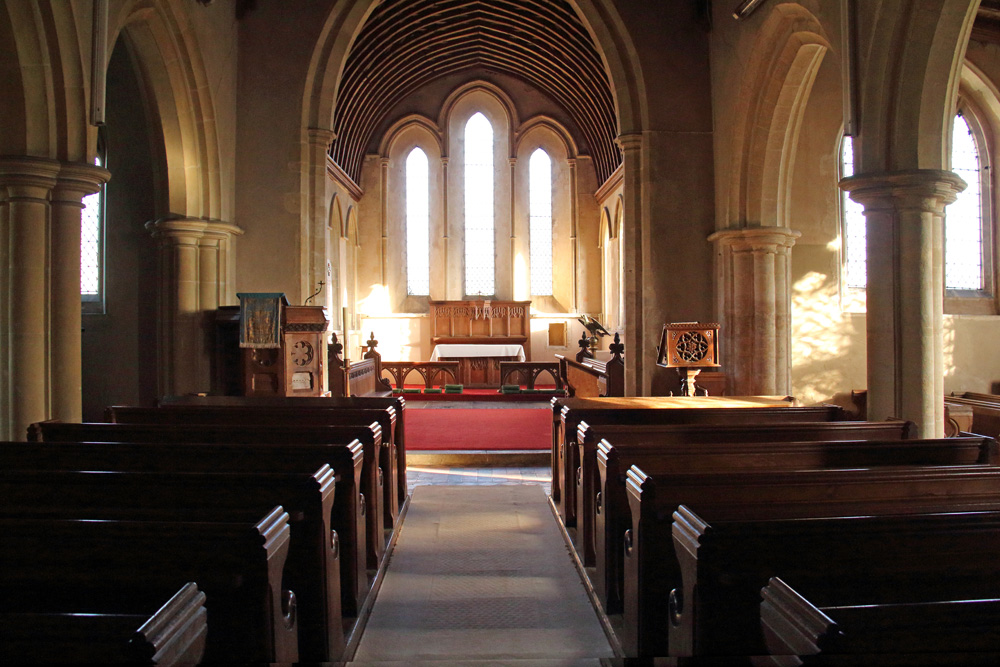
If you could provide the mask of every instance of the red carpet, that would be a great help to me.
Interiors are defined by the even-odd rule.
[[[429,409],[410,409],[406,411],[406,446],[408,451],[431,450],[551,450],[551,409],[469,409],[459,408]]]

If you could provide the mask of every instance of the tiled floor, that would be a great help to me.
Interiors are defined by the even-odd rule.
[[[475,485],[479,486],[492,485],[533,484],[541,485],[546,496],[550,493],[551,483],[551,469],[547,467],[532,467],[510,468],[498,467],[488,468],[411,466],[407,466],[407,482],[410,494],[417,485]]]

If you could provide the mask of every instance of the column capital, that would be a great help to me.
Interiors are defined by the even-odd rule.
[[[710,235],[706,240],[725,246],[729,246],[738,251],[776,251],[780,249],[790,249],[794,244],[797,238],[801,236],[800,232],[785,227],[754,227],[750,228],[737,228],[720,230]]]
[[[56,184],[56,180],[62,165],[59,161],[45,158],[22,156],[5,156],[0,158],[0,188],[7,188],[11,196],[38,198],[47,198],[49,192]],[[11,189],[17,189],[17,193],[12,192]]]
[[[311,127],[307,129],[310,144],[321,146],[328,152],[332,146],[333,142],[337,139],[337,135],[333,130],[324,128],[317,128]]]
[[[959,193],[967,187],[967,183],[953,172],[940,170],[909,170],[871,174],[861,174],[843,179],[839,185],[854,200],[864,205],[867,210],[906,208],[916,208],[938,213],[943,212],[943,208],[954,201]]]
[[[61,167],[53,193],[53,200],[63,202],[80,204],[83,197],[98,192],[103,184],[107,183],[112,175],[106,168],[83,163],[64,163]]]
[[[165,218],[148,222],[144,225],[154,238],[170,243],[178,243],[204,238],[218,239],[241,235],[245,232],[241,228],[234,224],[216,220],[209,220],[198,218]]]
[[[637,133],[631,133],[619,135],[615,140],[623,152],[624,151],[631,151],[641,149],[643,142],[643,137],[641,133],[635,132]]]

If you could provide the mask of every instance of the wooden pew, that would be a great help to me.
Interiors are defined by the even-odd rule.
[[[943,665],[997,664],[1000,659],[1000,599],[986,599],[872,604],[864,601],[871,599],[862,592],[847,592],[836,601],[817,607],[778,577],[773,577],[761,591],[761,630],[768,655],[754,657],[754,665],[779,667],[800,665],[872,664]]]
[[[941,512],[904,514],[883,512],[877,503],[859,504],[868,514],[771,519],[766,513],[749,512],[738,518],[731,512],[706,507],[699,515],[684,505],[675,513],[674,540],[684,584],[675,594],[669,626],[671,652],[675,655],[756,655],[766,651],[759,621],[760,590],[773,575],[791,578],[821,604],[850,597],[867,604],[906,603],[1000,597],[1000,578],[993,575],[994,563],[1000,555],[1000,511],[952,512],[945,502]],[[708,520],[705,515],[728,517]]]
[[[393,440],[396,450],[397,474],[397,497],[401,505],[408,496],[408,488],[406,480],[406,464],[405,427],[406,403],[403,397],[352,396],[348,397],[257,397],[195,395],[168,396],[161,399],[160,406],[179,405],[199,405],[220,406],[224,405],[243,406],[283,406],[311,408],[383,409],[389,407],[395,410],[396,424]]]
[[[378,461],[379,474],[387,477],[382,483],[384,498],[382,504],[384,526],[393,527],[398,516],[399,498],[397,494],[398,484],[398,469],[394,439],[396,432],[395,408],[389,406],[382,408],[356,408],[342,407],[325,409],[315,408],[304,409],[290,406],[185,406],[172,404],[155,408],[124,406],[113,406],[106,408],[106,421],[113,423],[142,424],[282,425],[299,426],[367,425],[374,421],[381,427],[382,439]]]
[[[975,394],[967,392],[962,396],[946,396],[944,400],[946,406],[964,407],[972,410],[972,423],[971,428],[973,432],[993,437],[1000,438],[1000,397],[994,397],[989,394]]]
[[[624,539],[625,565],[623,631],[622,639],[627,655],[686,655],[691,649],[691,618],[682,611],[690,608],[691,597],[674,602],[679,610],[668,624],[661,610],[673,589],[681,590],[681,550],[676,548],[671,536],[673,512],[682,504],[715,516],[724,509],[746,518],[823,517],[857,514],[911,514],[936,511],[1000,510],[1000,497],[996,492],[1000,478],[1000,467],[977,465],[943,467],[925,466],[848,469],[693,473],[661,472],[651,465],[649,470],[629,468],[627,487],[633,522]]]
[[[705,427],[661,427],[659,434],[637,434],[633,440],[623,432],[618,434],[614,444],[602,440],[596,457],[599,495],[594,493],[588,516],[593,519],[594,589],[608,613],[619,613],[622,603],[623,577],[621,543],[632,522],[626,489],[626,474],[630,466],[662,465],[683,472],[686,466],[705,471],[833,467],[844,465],[890,465],[894,463],[956,465],[1000,461],[996,441],[981,437],[935,441],[902,440],[913,430],[910,422],[832,422],[811,424],[787,424]]]
[[[583,399],[553,399],[553,407],[559,405],[559,414],[554,416],[554,428],[558,433],[558,448],[554,453],[555,464],[553,474],[558,476],[561,495],[557,504],[561,518],[567,527],[576,526],[575,476],[579,465],[576,438],[579,422],[586,421],[590,424],[745,424],[754,423],[835,421],[843,418],[843,410],[837,406],[794,407],[787,401],[760,398],[682,397],[640,397],[635,398]]]
[[[137,521],[0,518],[0,531],[5,536],[0,553],[0,568],[4,573],[2,611],[22,610],[36,600],[44,600],[46,605],[81,605],[119,600],[121,610],[143,609],[176,591],[185,582],[194,580],[205,593],[209,619],[205,655],[206,662],[297,662],[298,656],[295,594],[282,586],[290,535],[287,513],[279,506],[255,523]]]
[[[256,474],[234,473],[67,471],[0,470],[0,494],[5,500],[0,515],[7,518],[28,517],[71,519],[179,521],[246,521],[258,517],[279,502],[290,515],[291,540],[282,585],[295,593],[298,604],[299,654],[304,661],[338,661],[345,650],[340,584],[339,537],[330,527],[334,497],[334,471],[325,464],[312,473]]]
[[[558,384],[565,388],[569,396],[583,398],[608,397],[624,397],[624,363],[620,356],[603,362],[593,358],[584,358],[576,360],[559,355],[555,355],[558,361]]]
[[[743,440],[749,442],[804,440],[900,439],[913,437],[916,432],[915,425],[907,422],[861,422],[829,421],[834,417],[841,416],[839,410],[822,407],[766,409],[753,414],[759,417],[758,424],[733,426],[723,422],[739,421],[745,414],[732,415],[726,414],[719,418],[719,427],[711,430],[692,430],[692,442],[726,442]],[[626,444],[680,442],[681,433],[676,431],[677,426],[670,424],[592,424],[582,419],[577,426],[575,462],[578,466],[571,478],[574,489],[576,525],[574,539],[585,565],[594,565],[596,556],[596,535],[595,516],[596,498],[601,482],[596,459],[598,441],[603,437],[614,443]],[[620,507],[623,514],[628,514],[624,493],[624,480],[626,466],[620,470]],[[769,431],[761,429],[757,426],[775,425],[774,436],[768,435]],[[817,431],[813,423],[825,425],[818,427],[825,435],[814,438],[811,433]],[[661,440],[657,434],[672,431],[667,440]],[[705,418],[716,418],[710,412]]]
[[[347,445],[301,444],[292,448],[282,445],[250,444],[48,442],[9,442],[0,444],[0,469],[48,471],[71,470],[96,470],[150,472],[178,472],[289,473],[313,470],[329,464],[337,474],[330,525],[340,539],[339,559],[341,604],[342,614],[348,617],[357,616],[368,590],[365,520],[360,503],[363,448],[358,440]]]
[[[24,663],[47,663],[51,664],[84,663],[102,664],[139,663],[165,666],[198,664],[203,659],[207,632],[205,596],[193,582],[188,582],[162,606],[149,613],[119,613],[112,603],[107,612],[90,605],[80,608],[28,612],[10,611],[0,612],[0,660],[7,664]]]
[[[366,551],[366,564],[368,570],[378,570],[385,551],[386,538],[379,503],[383,495],[377,463],[381,439],[381,428],[374,422],[367,426],[256,426],[145,424],[71,423],[53,421],[45,421],[29,425],[28,440],[36,442],[206,443],[267,444],[294,448],[303,445],[347,445],[358,439],[363,445],[364,460],[361,479],[360,512],[365,517]]]

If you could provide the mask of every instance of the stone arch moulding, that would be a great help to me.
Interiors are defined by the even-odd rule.
[[[167,203],[169,215],[210,220],[228,219],[232,212],[224,209],[222,187],[221,160],[212,94],[199,45],[183,8],[162,0],[144,0],[125,5],[109,31],[109,48],[120,37],[124,39],[141,72],[140,79],[144,87],[153,122],[159,125],[163,140],[163,158],[166,165]]]
[[[823,58],[830,45],[818,21],[806,10],[798,5],[783,2],[772,9],[760,29],[748,58],[743,88],[739,96],[741,102],[733,117],[742,119],[733,134],[733,157],[738,166],[733,171],[729,192],[729,209],[723,219],[733,226],[785,226],[789,183],[792,173],[798,134],[808,97]]]
[[[342,213],[339,194],[335,192],[331,198],[329,213],[328,229],[336,231],[338,237],[346,237],[346,220]]]
[[[612,233],[613,226],[611,220],[611,216],[607,206],[601,208],[599,235],[599,247],[603,249],[606,245],[606,243],[614,237]]]
[[[431,119],[419,114],[410,114],[396,121],[385,134],[379,145],[379,153],[382,158],[389,158],[395,143],[405,134],[410,134],[414,129],[421,130],[430,138],[437,151],[438,157],[445,157],[447,153],[443,139],[443,133],[439,126]]]
[[[536,116],[527,120],[521,125],[515,129],[513,139],[513,156],[521,155],[521,145],[525,142],[530,141],[535,134],[546,131],[559,139],[565,152],[567,159],[575,159],[579,154],[576,143],[569,132],[559,123],[553,119],[546,116]]]
[[[474,81],[461,86],[455,90],[445,99],[440,111],[437,124],[442,130],[442,140],[447,152],[452,145],[451,128],[452,117],[462,102],[471,96],[481,93],[493,98],[503,111],[507,125],[510,130],[508,137],[507,157],[514,157],[514,130],[519,127],[520,121],[513,100],[499,87],[483,81]]]

